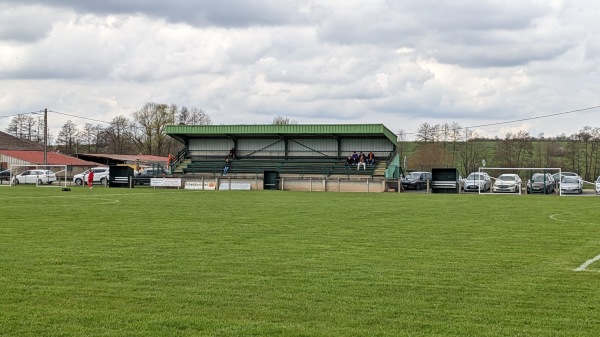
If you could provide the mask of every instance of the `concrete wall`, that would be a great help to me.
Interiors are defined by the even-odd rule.
[[[355,180],[345,179],[299,178],[282,177],[279,181],[279,185],[278,190],[297,191],[328,192],[352,192],[375,193],[385,192],[387,190],[385,181],[380,179],[353,179]],[[218,186],[224,182],[231,182],[232,184],[241,183],[246,183],[250,184],[252,190],[263,190],[263,178],[237,178],[231,177],[219,178],[205,177],[204,179],[200,178],[182,178],[182,185],[185,186],[185,182],[200,182],[204,183],[213,182]]]

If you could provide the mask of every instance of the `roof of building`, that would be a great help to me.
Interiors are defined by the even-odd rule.
[[[58,165],[81,166],[96,166],[96,163],[84,160],[74,157],[66,155],[51,151],[47,151],[47,165]],[[0,154],[4,155],[38,165],[44,165],[44,151],[36,151],[4,150],[0,150]]]
[[[27,140],[18,138],[7,133],[0,131],[0,150],[15,150],[19,151],[30,150],[43,150],[43,145]]]
[[[299,137],[297,136],[352,137],[385,137],[395,144],[397,141],[397,136],[382,124],[297,124],[275,125],[269,125],[168,125],[165,129],[165,133],[181,141],[185,138],[212,138],[220,136],[231,138],[242,137],[278,136]]]
[[[162,163],[166,163],[169,158],[165,157],[149,155],[132,155],[110,154],[87,154],[79,153],[74,155],[82,159],[104,164],[109,165],[118,163],[133,164],[139,163],[141,164]]]

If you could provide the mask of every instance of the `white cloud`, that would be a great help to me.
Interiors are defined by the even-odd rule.
[[[510,2],[498,0],[474,1],[330,1],[296,0],[290,2],[181,0],[166,2],[150,0],[117,1],[21,0],[2,2],[0,13],[0,116],[47,108],[76,115],[106,120],[137,110],[149,101],[199,107],[208,112],[216,123],[270,123],[274,116],[287,116],[301,123],[384,123],[393,130],[414,131],[421,122],[438,123],[457,122],[464,126],[485,124],[518,119],[600,105],[596,82],[600,67],[599,8],[591,0],[574,2],[537,0]],[[507,125],[508,129],[525,128],[548,135],[575,132],[585,125],[598,125],[600,119],[594,111]],[[53,127],[59,127],[68,117],[57,115],[53,117]],[[480,129],[491,134],[506,132],[501,127],[488,127]],[[0,129],[8,124],[10,118],[0,118]]]

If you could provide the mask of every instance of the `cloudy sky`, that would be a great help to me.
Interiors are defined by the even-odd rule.
[[[546,118],[474,128],[483,135],[502,137],[507,131],[528,130],[534,135],[572,134],[587,125],[600,127],[600,104],[599,86],[600,52],[600,7],[596,1],[530,0],[343,0],[126,0],[81,1],[77,0],[0,0],[0,130],[5,130],[11,115],[44,109],[105,121],[138,110],[148,101],[200,108],[208,113],[216,124],[270,124],[275,116],[288,117],[300,123],[382,123],[395,132],[415,132],[421,123],[457,123],[466,127],[530,118],[582,109],[592,109]],[[50,113],[50,126],[55,134],[68,118],[82,126],[87,120]]]

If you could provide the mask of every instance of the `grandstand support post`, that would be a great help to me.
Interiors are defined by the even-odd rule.
[[[221,190],[219,188],[219,178],[217,178],[219,177],[215,178],[215,190],[217,191]]]
[[[229,176],[229,184],[228,189],[231,190],[231,176]]]
[[[311,193],[312,191],[312,178],[309,178],[310,188]]]
[[[281,189],[283,192],[284,188],[284,179],[285,178],[281,177]]]
[[[326,192],[327,190],[326,184],[326,180],[324,177],[323,182],[323,191]]]
[[[340,184],[341,180],[342,179],[338,178],[338,182],[337,186],[338,188],[338,192],[340,192],[340,186],[341,182]]]
[[[202,180],[202,190],[204,190],[204,178],[203,176],[201,182]]]
[[[370,182],[368,177],[366,180],[366,188],[368,194],[369,192]]]

